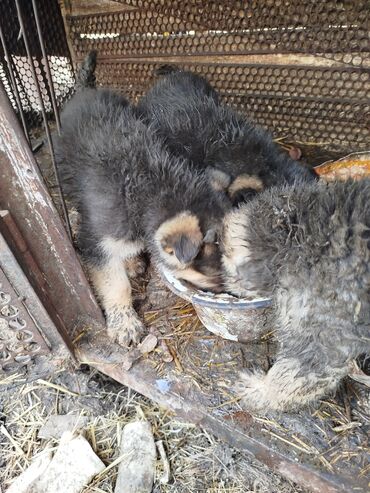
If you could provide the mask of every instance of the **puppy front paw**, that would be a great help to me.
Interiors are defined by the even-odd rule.
[[[239,379],[234,386],[234,390],[237,395],[241,397],[241,406],[249,412],[263,413],[273,409],[278,409],[278,403],[274,394],[274,392],[268,382],[268,378],[267,373],[244,371],[239,374]]]
[[[145,332],[145,327],[132,307],[115,307],[107,311],[106,318],[108,336],[114,341],[126,349],[130,344],[137,345],[140,341]]]
[[[134,279],[145,274],[147,267],[147,262],[142,256],[138,255],[133,257],[128,258],[124,261],[126,273],[130,279]]]

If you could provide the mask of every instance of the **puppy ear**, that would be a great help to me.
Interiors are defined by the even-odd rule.
[[[221,191],[226,192],[231,182],[231,177],[226,173],[214,167],[208,166],[205,171],[208,176],[209,182],[212,188],[217,191]]]
[[[204,237],[204,243],[215,243],[217,238],[217,233],[216,229],[212,228],[207,231],[205,236]]]
[[[200,251],[202,245],[199,241],[195,241],[190,234],[183,233],[169,236],[162,243],[162,248],[167,254],[174,255],[181,264],[187,264],[194,260],[197,256]]]

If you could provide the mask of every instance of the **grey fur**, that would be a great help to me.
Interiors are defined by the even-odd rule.
[[[95,83],[94,71],[96,63],[96,53],[90,53],[83,63],[77,78],[77,92],[61,114],[62,135],[55,138],[55,156],[61,175],[63,188],[81,216],[77,242],[82,255],[90,270],[91,277],[106,314],[108,333],[112,339],[125,346],[132,342],[137,343],[142,335],[144,328],[132,307],[131,288],[126,270],[129,260],[140,252],[143,247],[148,250],[156,263],[165,266],[180,278],[183,270],[189,277],[189,268],[202,275],[202,285],[216,288],[220,283],[220,252],[215,239],[211,255],[204,239],[209,231],[219,231],[223,217],[230,204],[223,194],[212,189],[207,178],[196,170],[184,159],[171,156],[150,127],[143,123],[135,110],[125,98],[111,91],[94,89]],[[172,256],[164,253],[167,241],[173,245]],[[171,230],[164,227],[170,220],[176,235],[171,235]],[[165,238],[157,238],[156,233],[161,226]],[[179,227],[177,216],[183,218]],[[187,228],[183,233],[181,225]]]
[[[166,66],[165,76],[156,83],[139,102],[138,108],[145,118],[152,123],[166,143],[173,154],[190,159],[194,166],[202,170],[213,168],[229,176],[231,181],[242,175],[257,177],[265,188],[280,184],[291,184],[297,180],[312,181],[315,176],[314,172],[293,160],[276,145],[268,132],[252,123],[248,118],[222,103],[215,89],[201,76],[185,71],[179,71]],[[232,198],[234,204],[249,200],[258,192],[253,186],[240,189]]]
[[[223,242],[226,286],[237,295],[272,296],[274,303],[274,317],[273,324],[280,347],[274,364],[268,373],[244,373],[236,388],[246,408],[260,412],[275,409],[279,410],[294,409],[317,399],[336,389],[340,379],[347,374],[350,362],[362,353],[370,352],[370,181],[318,183],[271,189],[263,193],[248,204],[226,217]]]
[[[155,232],[163,222],[183,211],[189,211],[199,218],[201,229],[205,235],[208,230],[219,225],[229,205],[222,195],[213,191],[205,177],[189,166],[185,159],[175,158],[169,154],[151,129],[140,120],[125,98],[108,90],[86,89],[77,93],[64,109],[61,116],[63,131],[61,137],[56,139],[56,159],[61,172],[63,188],[81,214],[81,222],[78,238],[78,244],[82,252],[94,263],[98,264],[101,260],[101,252],[97,246],[100,240],[106,236],[131,241],[144,240],[148,251],[158,260],[159,253],[153,239]]]

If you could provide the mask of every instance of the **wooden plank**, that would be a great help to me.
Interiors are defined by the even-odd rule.
[[[128,11],[136,10],[136,7],[135,7],[113,0],[61,0],[61,7],[65,10],[66,14],[70,16],[87,15],[93,15],[103,13],[121,12]]]

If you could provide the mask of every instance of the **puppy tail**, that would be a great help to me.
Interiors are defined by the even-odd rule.
[[[78,70],[76,78],[76,90],[86,88],[96,88],[96,80],[95,73],[97,58],[97,51],[92,49],[85,58]]]
[[[159,68],[155,70],[155,75],[160,76],[164,76],[180,71],[180,68],[174,65],[168,64],[164,64],[159,67]]]

